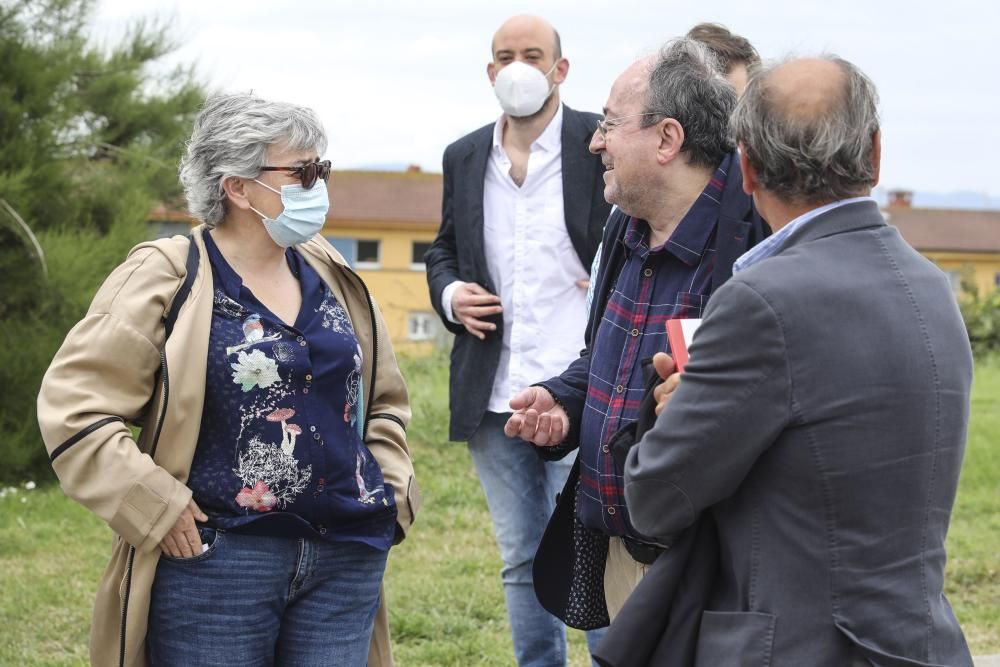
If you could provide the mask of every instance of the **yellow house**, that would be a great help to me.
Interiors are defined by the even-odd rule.
[[[330,208],[323,234],[344,256],[365,281],[384,314],[395,350],[419,354],[426,352],[450,338],[432,307],[428,293],[423,256],[436,236],[441,218],[442,174],[423,173],[416,167],[404,172],[340,171],[332,173],[329,184]]]
[[[981,296],[1000,287],[1000,211],[953,210],[943,209],[918,209],[911,206],[911,192],[897,191],[890,193],[889,205],[882,211],[888,223],[898,228],[905,240],[949,275],[956,293],[961,292],[962,280],[972,281]]]

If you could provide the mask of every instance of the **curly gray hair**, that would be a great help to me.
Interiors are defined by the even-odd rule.
[[[226,210],[226,199],[223,182],[230,177],[256,178],[265,164],[268,148],[274,146],[294,150],[314,149],[321,154],[326,150],[327,138],[319,117],[310,109],[286,103],[267,101],[248,94],[228,94],[209,97],[195,120],[192,135],[186,145],[187,150],[179,165],[179,176],[187,201],[190,214],[210,227],[214,227],[223,221]]]
[[[796,112],[769,85],[769,76],[788,59],[768,67],[752,78],[733,115],[733,127],[737,140],[743,143],[745,156],[757,172],[761,187],[783,199],[806,203],[824,203],[866,194],[876,183],[875,170],[872,160],[873,136],[879,129],[878,96],[874,83],[853,64],[834,55],[824,54],[818,57],[839,67],[844,76],[844,84],[839,96],[833,100],[824,113],[805,115]]]

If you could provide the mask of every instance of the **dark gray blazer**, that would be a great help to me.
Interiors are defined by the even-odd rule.
[[[467,440],[478,427],[487,408],[501,352],[503,323],[501,315],[491,318],[498,328],[481,341],[445,317],[441,302],[442,290],[456,280],[477,283],[493,294],[499,294],[489,276],[485,255],[483,231],[484,219],[483,201],[485,176],[492,144],[495,123],[490,123],[449,145],[443,156],[443,192],[442,221],[438,236],[425,256],[427,276],[432,304],[447,329],[456,335],[451,356],[450,385],[450,440]],[[564,105],[561,138],[561,155],[564,215],[569,236],[582,266],[589,271],[611,208],[603,196],[603,167],[599,156],[590,153],[588,147],[599,118],[596,114],[575,111]]]
[[[793,233],[776,255],[737,274],[713,295],[690,348],[690,361],[672,402],[627,459],[625,494],[633,524],[639,532],[664,540],[691,524],[701,511],[709,511],[718,526],[719,568],[698,633],[696,666],[737,665],[839,667],[862,655],[877,666],[972,665],[963,634],[942,591],[945,562],[944,544],[966,441],[972,362],[967,336],[947,277],[887,226],[874,202],[848,204],[820,216]]]

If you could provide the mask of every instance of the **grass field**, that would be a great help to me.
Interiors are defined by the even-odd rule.
[[[464,446],[447,443],[446,365],[440,356],[424,360],[406,360],[404,369],[413,390],[414,418],[410,433],[425,503],[411,537],[392,554],[387,577],[396,659],[402,667],[433,667],[513,664],[503,599],[498,574],[500,566],[485,505]],[[65,499],[57,487],[5,492],[0,499],[0,666],[86,665],[86,643],[93,592],[110,548],[111,536],[107,528],[82,508]],[[1000,653],[1000,358],[978,365],[973,400],[973,417],[961,485],[949,537],[948,594],[975,654]],[[571,641],[572,665],[588,664],[582,633],[572,632]]]

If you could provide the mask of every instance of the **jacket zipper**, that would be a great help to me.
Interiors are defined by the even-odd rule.
[[[136,551],[135,547],[130,544],[125,576],[125,587],[123,596],[120,627],[119,658],[119,667],[125,667],[126,649],[126,637],[127,615],[131,589],[133,565]],[[160,354],[160,365],[162,401],[160,411],[149,454],[154,460],[158,442],[165,418],[168,402],[169,380],[165,349],[161,349]]]

